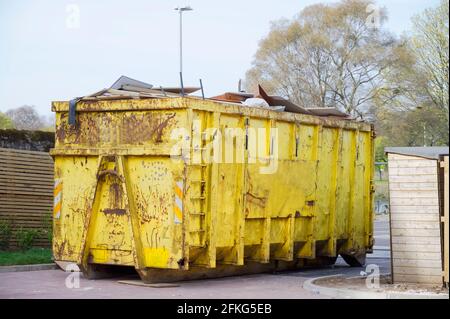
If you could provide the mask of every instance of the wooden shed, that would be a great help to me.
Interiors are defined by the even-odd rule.
[[[448,216],[449,212],[448,199],[448,161],[449,147],[391,147],[385,149],[388,156],[391,242],[391,262],[393,282],[398,283],[404,282],[408,283],[437,284],[448,283],[448,254],[449,250],[448,241]]]

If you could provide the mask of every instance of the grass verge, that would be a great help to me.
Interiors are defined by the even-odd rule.
[[[0,266],[20,265],[37,264],[41,264],[52,263],[52,252],[50,248],[32,248],[25,251],[0,251]]]

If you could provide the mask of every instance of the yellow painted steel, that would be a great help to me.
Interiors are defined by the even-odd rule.
[[[68,125],[68,102],[53,102],[53,110],[56,114],[56,144],[51,153],[55,161],[55,180],[59,218],[54,219],[53,251],[56,260],[77,262],[86,273],[95,265],[133,265],[145,280],[153,269],[170,269],[185,273],[195,268],[210,269],[225,265],[242,266],[248,263],[269,264],[276,260],[288,262],[345,254],[351,256],[362,255],[371,251],[373,243],[373,189],[372,185],[373,159],[373,128],[366,123],[268,110],[188,97],[184,98],[100,101],[78,102],[77,107],[77,123]],[[210,128],[210,140],[215,141],[217,128],[225,142],[228,127],[245,131],[244,140],[237,138],[233,141],[234,155],[243,154],[242,163],[222,161],[195,162],[208,147],[203,139]],[[175,130],[184,128],[189,132],[183,138],[188,147],[179,149],[176,159],[172,156],[177,142],[173,137]],[[250,134],[258,129],[268,133],[257,142],[265,144],[266,154],[260,154],[248,145],[258,139]],[[261,169],[267,168],[273,148],[277,147],[276,172],[261,175]],[[277,131],[276,146],[272,135]]]

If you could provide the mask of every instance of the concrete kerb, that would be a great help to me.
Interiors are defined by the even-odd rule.
[[[336,275],[318,277],[307,280],[303,285],[303,288],[312,292],[315,294],[322,294],[331,297],[339,299],[449,299],[449,295],[447,294],[418,293],[402,292],[373,292],[369,291],[353,290],[345,288],[334,288],[316,285],[314,282],[319,279],[324,279],[329,278],[340,277],[344,276],[341,274]]]
[[[52,263],[53,264],[40,264],[24,265],[4,266],[0,266],[0,273],[15,272],[26,272],[30,271],[49,270],[55,269],[57,268],[56,264]]]

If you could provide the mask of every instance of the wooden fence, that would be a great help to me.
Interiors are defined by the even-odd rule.
[[[53,201],[54,166],[53,161],[49,154],[45,152],[39,152],[0,148],[0,221],[11,223],[13,234],[10,244],[11,248],[17,246],[17,239],[15,235],[18,229],[23,228],[24,230],[31,229],[39,230],[40,234],[34,243],[34,246],[48,247],[50,244],[48,233],[51,221]]]

